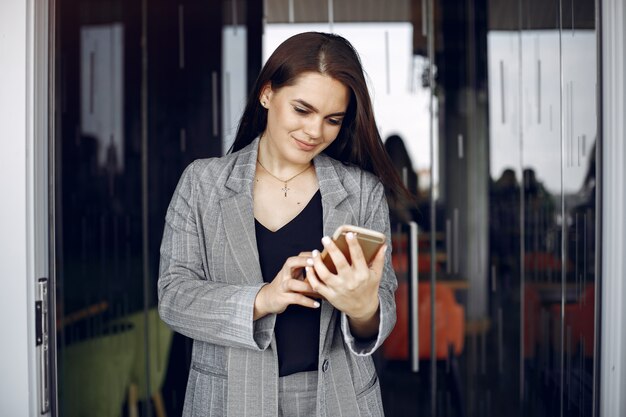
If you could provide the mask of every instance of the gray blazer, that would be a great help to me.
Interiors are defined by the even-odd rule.
[[[191,366],[184,406],[184,416],[276,416],[278,400],[278,365],[274,333],[275,314],[253,321],[253,304],[257,293],[264,284],[260,268],[255,233],[252,192],[256,166],[258,143],[258,138],[244,149],[220,158],[198,160],[189,165],[181,177],[168,209],[162,245],[158,291],[160,316],[173,330],[194,339]],[[397,281],[391,266],[391,248],[389,244],[379,293],[380,305],[380,325],[376,340],[365,343],[352,337],[346,316],[324,300],[321,307],[317,416],[383,416],[379,384],[371,355],[382,344],[393,328],[396,318],[394,297]],[[321,154],[313,160],[322,196],[324,235],[331,235],[340,224],[353,224],[385,232],[390,237],[388,208],[382,184],[374,175]]]

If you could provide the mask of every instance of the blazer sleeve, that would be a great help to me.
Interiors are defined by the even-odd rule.
[[[391,262],[391,254],[392,250],[391,243],[389,212],[383,184],[378,181],[371,193],[366,209],[366,220],[363,227],[381,231],[387,236],[387,247],[384,267],[379,289],[379,316],[380,320],[377,336],[364,340],[354,337],[351,332],[347,315],[341,312],[341,330],[346,344],[352,353],[358,356],[368,356],[375,352],[388,337],[396,323],[396,307],[394,295],[398,284]]]
[[[160,253],[160,267],[158,283],[158,306],[161,319],[175,331],[193,339],[224,346],[263,350],[268,347],[272,339],[276,315],[269,315],[255,321],[253,319],[253,309],[256,295],[264,283],[252,285],[237,285],[215,282],[207,278],[203,266],[200,239],[197,228],[194,191],[195,185],[194,162],[185,171],[181,177],[168,208]]]

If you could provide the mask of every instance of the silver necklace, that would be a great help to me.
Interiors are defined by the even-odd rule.
[[[284,187],[280,190],[284,192],[284,196],[286,199],[287,195],[287,192],[291,189],[289,188],[288,187],[288,182],[292,180],[307,171],[312,165],[308,165],[305,169],[299,172],[293,176],[285,180],[280,178],[279,178],[273,174],[266,168],[265,168],[258,158],[257,160],[258,164],[272,177],[277,180],[283,183],[284,183]]]

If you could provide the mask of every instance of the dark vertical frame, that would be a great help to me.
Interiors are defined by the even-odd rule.
[[[263,4],[263,0],[251,0],[246,3],[247,47],[247,91],[251,92],[262,67],[263,35],[264,11]]]

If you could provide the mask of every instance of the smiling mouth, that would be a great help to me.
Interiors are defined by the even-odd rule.
[[[298,145],[300,147],[306,150],[310,150],[316,147],[316,144],[314,143],[310,143],[297,139],[294,138],[294,139]]]

